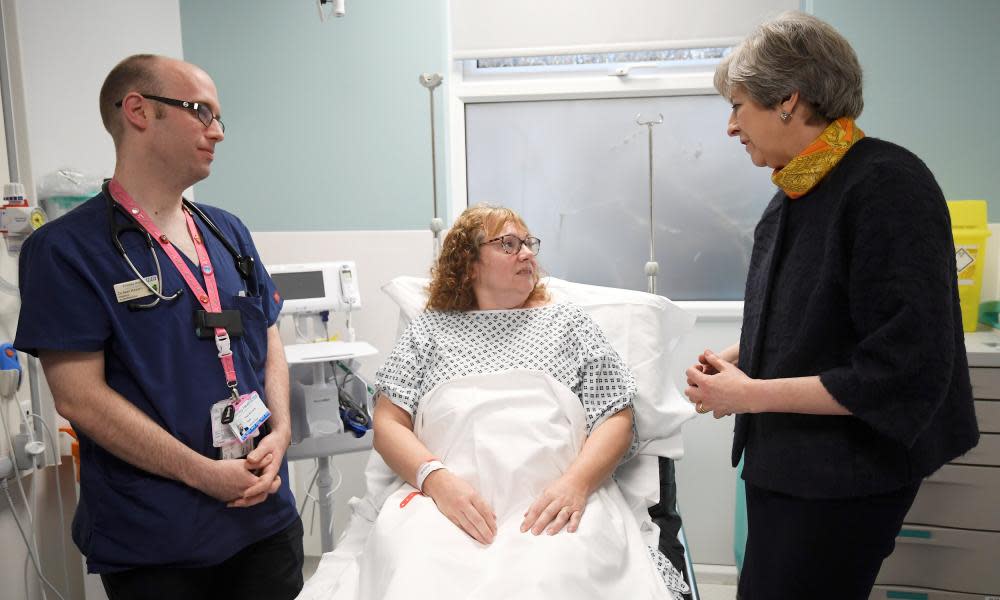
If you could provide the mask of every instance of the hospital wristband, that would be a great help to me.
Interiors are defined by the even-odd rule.
[[[437,470],[446,468],[444,464],[435,459],[422,463],[418,468],[416,474],[416,487],[423,493],[423,484],[427,477],[433,472]]]

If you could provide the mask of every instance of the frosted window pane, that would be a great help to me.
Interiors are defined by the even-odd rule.
[[[542,239],[541,267],[554,276],[578,282],[642,290],[648,289],[643,267],[649,258],[648,191],[648,152],[646,128],[635,125],[636,114],[651,118],[662,112],[665,122],[654,128],[654,207],[655,257],[661,267],[656,291],[675,300],[742,300],[754,226],[775,190],[768,169],[754,168],[739,141],[725,135],[730,106],[717,95],[644,98],[466,104],[466,131],[468,196],[470,204],[488,202],[509,206],[524,216],[534,235]]]
[[[515,67],[556,67],[570,65],[616,64],[648,62],[656,63],[663,62],[683,62],[721,59],[731,47],[707,47],[705,48],[687,48],[660,50],[607,53],[495,58],[478,59],[475,66],[480,69],[491,69]]]

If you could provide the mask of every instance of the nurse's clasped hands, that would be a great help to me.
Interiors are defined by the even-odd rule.
[[[290,436],[288,432],[282,429],[277,429],[269,433],[245,459],[219,460],[206,459],[198,461],[197,466],[184,480],[186,484],[216,499],[227,503],[229,508],[243,508],[253,506],[266,500],[269,495],[277,493],[282,483],[279,473]]]
[[[244,467],[251,471],[260,474],[256,482],[244,491],[241,498],[228,502],[227,506],[236,508],[253,506],[267,499],[268,495],[276,493],[280,487],[281,481],[279,473],[285,451],[289,444],[291,434],[283,430],[273,430],[269,435],[265,436],[254,450],[247,457],[244,462]]]
[[[207,458],[203,461],[199,461],[199,465],[191,475],[183,479],[184,483],[218,500],[229,503],[232,507],[236,501],[242,501],[239,506],[252,506],[245,497],[246,493],[261,484],[263,477],[254,474],[252,465],[245,459],[233,460],[213,460]],[[256,493],[253,498],[255,504],[266,499],[266,493],[262,498]],[[280,485],[279,478],[274,486]]]

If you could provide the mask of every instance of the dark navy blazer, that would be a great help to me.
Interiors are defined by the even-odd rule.
[[[976,445],[978,438],[959,305],[955,256],[947,204],[931,172],[917,157],[897,145],[868,137],[858,142],[814,190],[794,201],[779,190],[757,224],[746,289],[739,365],[750,377],[764,379],[816,376],[836,400],[850,410],[853,416],[818,416],[783,413],[737,415],[732,457],[734,467],[745,454],[743,478],[758,487],[802,497],[822,498],[855,497],[890,491],[921,479]]]

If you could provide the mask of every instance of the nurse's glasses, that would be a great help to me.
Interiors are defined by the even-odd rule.
[[[540,248],[541,240],[535,237],[531,236],[522,239],[512,234],[507,234],[481,243],[480,246],[498,242],[505,254],[517,254],[521,249],[522,245],[526,246],[533,254],[538,255]]]
[[[206,128],[210,127],[213,121],[217,121],[222,132],[225,133],[225,126],[221,119],[214,115],[210,107],[203,103],[179,100],[155,95],[139,94],[143,98],[161,103],[186,109],[195,113],[198,118]],[[123,99],[115,103],[116,107],[120,108],[123,103]]]

